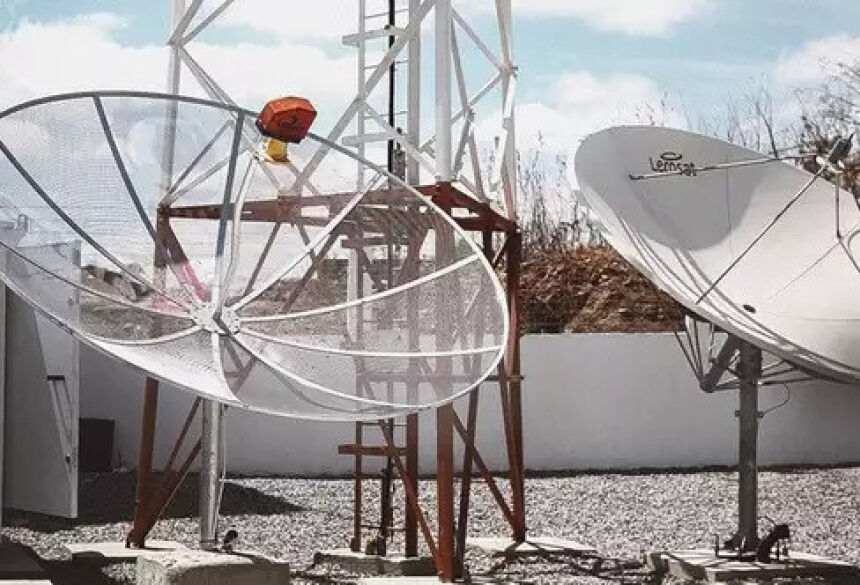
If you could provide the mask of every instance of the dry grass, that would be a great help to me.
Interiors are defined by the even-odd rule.
[[[645,332],[677,330],[681,328],[683,316],[680,306],[666,294],[659,290],[612,249],[608,247],[567,244],[529,251],[528,258],[522,265],[521,292],[524,326],[525,332]]]

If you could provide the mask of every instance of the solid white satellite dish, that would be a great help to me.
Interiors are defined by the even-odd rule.
[[[449,402],[478,385],[499,364],[509,331],[504,293],[484,255],[445,213],[411,187],[339,146],[314,135],[289,149],[289,162],[275,163],[265,155],[253,112],[200,99],[138,92],[88,92],[37,99],[0,113],[0,215],[22,218],[0,225],[0,277],[11,289],[86,343],[175,386],[229,405],[291,417],[342,420],[377,419]],[[55,303],[65,295],[44,294],[45,289],[67,288],[78,298],[79,312]],[[79,252],[68,254],[68,241],[80,242]],[[358,173],[366,187],[356,191]],[[53,245],[56,258],[44,257]]]
[[[575,171],[585,200],[604,225],[608,242],[645,275],[692,312],[735,335],[790,362],[842,380],[860,379],[860,268],[857,263],[860,212],[852,195],[838,192],[834,185],[797,167],[726,142],[688,132],[654,127],[615,127],[587,137],[576,154]]]

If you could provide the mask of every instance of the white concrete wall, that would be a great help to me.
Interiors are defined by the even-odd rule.
[[[671,334],[586,334],[529,336],[523,340],[526,466],[530,469],[549,470],[595,468],[688,467],[733,463],[736,453],[735,392],[707,395],[700,391]],[[860,462],[860,390],[819,382],[793,387],[790,404],[767,415],[761,423],[760,454],[762,464]],[[336,454],[336,444],[352,442],[352,424],[310,423],[233,411],[228,414],[228,461],[231,471],[250,473],[293,474],[349,474],[352,458]],[[123,461],[132,467],[136,460],[143,376],[83,347],[81,353],[81,416],[113,419],[117,422],[116,447]],[[498,469],[506,467],[497,386],[489,384],[482,389],[478,441],[488,465]],[[160,396],[158,460],[163,460],[192,400],[185,394],[167,388]],[[433,412],[422,414],[422,470],[433,470]],[[782,386],[762,390],[760,402],[762,410],[783,400],[785,391]]]

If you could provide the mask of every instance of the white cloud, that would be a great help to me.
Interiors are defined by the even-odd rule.
[[[533,18],[571,18],[580,19],[590,26],[598,29],[635,35],[660,36],[667,34],[678,25],[701,17],[717,0],[513,0],[513,9],[516,15]],[[273,2],[269,0],[244,0],[234,3],[216,22],[216,26],[229,27],[242,27],[274,34],[287,39],[334,39],[357,30],[357,8],[354,0],[318,0],[314,2]],[[453,0],[455,9],[470,13],[488,13],[495,5],[488,0]],[[384,22],[380,19],[367,25],[371,28],[379,28]],[[381,11],[383,4],[379,3],[377,7]]]
[[[840,63],[851,63],[860,59],[860,37],[852,37],[845,35],[835,35],[814,40],[806,43],[797,50],[782,55],[775,67],[775,81],[786,86],[795,87],[814,87],[825,81],[827,77],[837,72]]]
[[[66,21],[46,23],[23,21],[17,26],[0,34],[0,105],[8,105],[32,97],[45,94],[96,88],[118,88],[163,89],[166,69],[166,57],[163,47],[128,47],[120,45],[113,40],[112,35],[126,24],[119,17],[109,14],[94,14],[75,18]]]
[[[168,49],[161,45],[127,46],[117,41],[115,35],[128,24],[114,14],[93,14],[62,21],[44,22],[21,21],[17,26],[0,34],[0,108],[38,96],[63,92],[97,89],[131,89],[163,91],[166,85]],[[302,94],[312,100],[321,111],[336,111],[354,92],[355,63],[354,56],[332,57],[318,47],[285,41],[274,44],[243,43],[230,45],[194,43],[189,46],[190,53],[240,105],[255,108],[274,96],[286,94]],[[183,93],[203,95],[187,70],[183,70]]]
[[[683,119],[673,111],[663,109],[664,95],[658,85],[651,79],[638,75],[617,75],[599,76],[587,71],[562,73],[547,91],[543,99],[519,103],[517,110],[517,128],[518,146],[524,150],[536,146],[539,135],[548,150],[564,152],[577,146],[580,140],[587,135],[607,126],[628,123],[683,125]]]
[[[314,2],[292,2],[265,0],[244,0],[233,3],[214,24],[220,27],[243,27],[275,34],[282,38],[297,39],[333,39],[357,30],[357,3],[353,0],[318,0]],[[384,24],[381,19],[378,24]]]
[[[228,46],[199,44],[191,47],[189,51],[238,103],[253,108],[261,106],[267,100],[280,95],[289,94],[304,95],[313,101],[319,110],[331,111],[335,106],[339,107],[355,94],[355,57],[351,55],[343,57],[330,57],[319,48],[293,43],[284,42],[276,45],[241,44]]]
[[[544,18],[571,18],[580,19],[588,25],[597,29],[634,35],[662,36],[667,34],[676,26],[703,16],[714,4],[716,0],[524,0],[513,0],[514,13],[525,17]],[[471,11],[487,11],[494,4],[485,0],[463,0],[459,2],[455,1],[455,8],[462,4],[464,9]]]

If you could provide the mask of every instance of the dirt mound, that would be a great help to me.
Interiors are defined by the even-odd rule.
[[[521,282],[522,316],[524,332],[645,332],[678,330],[682,327],[683,314],[680,305],[653,285],[611,248],[602,246],[568,245],[544,250],[529,250],[522,267]]]

